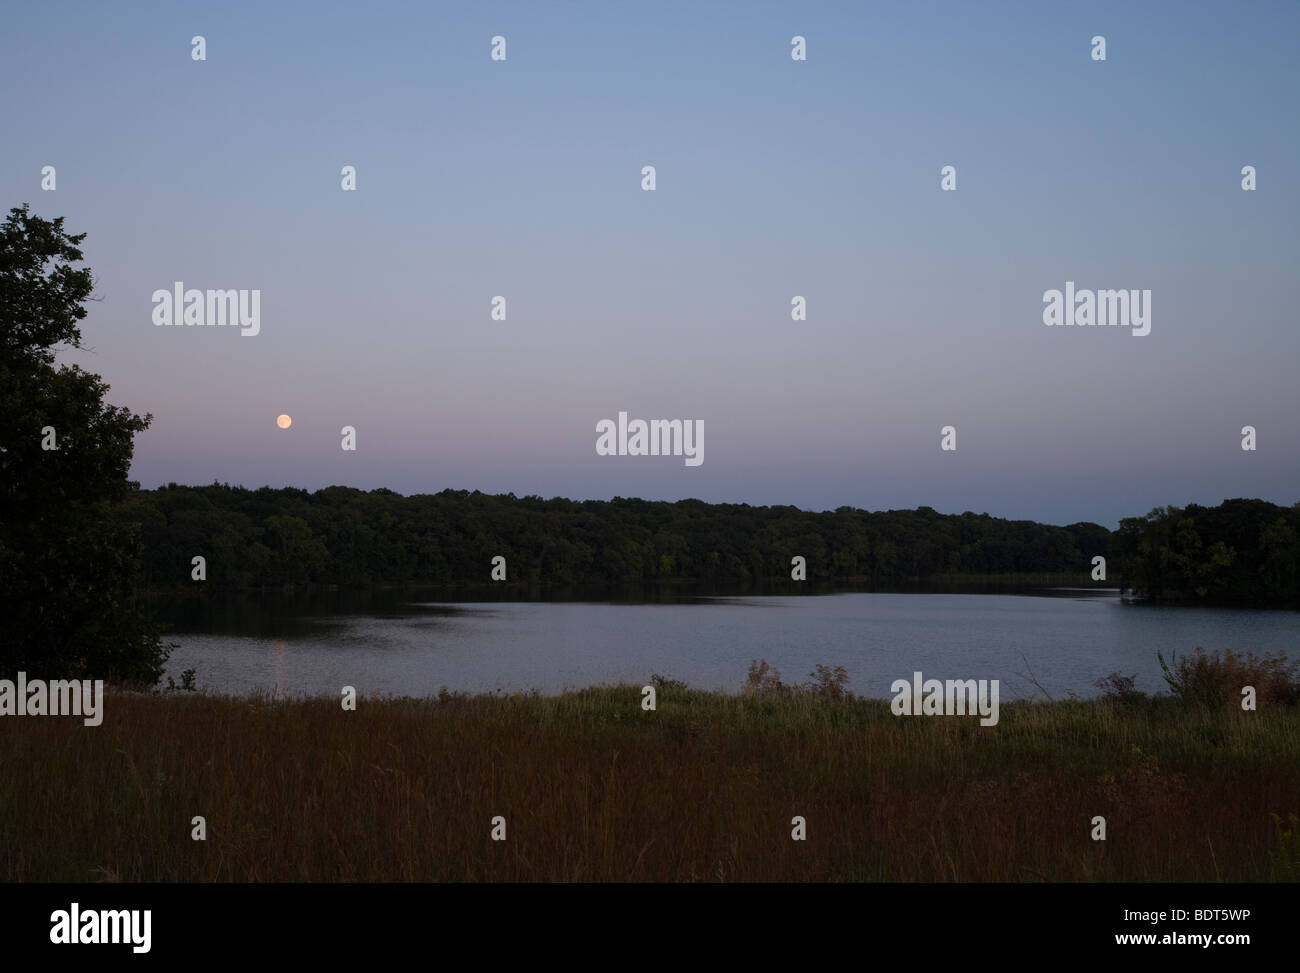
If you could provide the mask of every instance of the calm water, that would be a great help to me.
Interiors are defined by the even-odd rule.
[[[999,678],[1003,700],[1039,695],[1034,679],[1054,697],[1096,695],[1095,680],[1113,671],[1138,675],[1137,688],[1150,692],[1165,690],[1155,653],[1187,653],[1198,647],[1300,656],[1300,613],[1122,604],[1114,591],[1053,589],[1029,594],[852,593],[788,596],[700,597],[658,594],[655,601],[438,601],[407,593],[197,599],[154,607],[173,626],[170,676],[194,667],[200,687],[228,693],[336,694],[347,684],[364,694],[431,695],[444,685],[452,690],[509,692],[536,689],[545,692],[623,681],[643,685],[654,673],[685,681],[694,687],[736,691],[752,659],[766,659],[788,682],[804,680],[817,663],[846,667],[854,693],[885,698],[893,681],[919,670],[928,678]]]

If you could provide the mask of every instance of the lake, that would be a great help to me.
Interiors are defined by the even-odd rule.
[[[1151,693],[1166,690],[1155,654],[1191,653],[1196,647],[1300,656],[1300,612],[1123,604],[1114,589],[1056,589],[1011,592],[853,592],[763,595],[706,595],[662,590],[634,596],[532,600],[512,596],[436,598],[425,592],[319,592],[309,596],[251,595],[158,600],[152,607],[172,628],[167,640],[178,643],[166,670],[179,682],[182,670],[194,668],[200,688],[239,695],[259,690],[280,695],[339,695],[342,685],[354,685],[360,694],[433,695],[440,689],[475,692],[557,691],[615,682],[646,684],[654,673],[703,689],[739,690],[752,659],[767,659],[787,683],[805,681],[816,664],[846,667],[854,693],[887,699],[892,682],[920,670],[927,679],[999,679],[1002,700],[1043,696],[1035,682],[1054,698],[1095,696],[1094,681],[1114,671],[1137,675],[1137,688]]]

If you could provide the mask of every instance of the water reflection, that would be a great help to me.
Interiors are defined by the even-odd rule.
[[[274,682],[273,695],[275,699],[283,698],[290,692],[288,661],[288,641],[283,638],[276,638],[271,640],[271,650]]]
[[[452,603],[436,601],[428,590],[231,599],[193,599],[181,607],[169,675],[195,667],[199,686],[229,693],[265,692],[337,696],[340,686],[355,685],[359,694],[435,695],[442,684],[456,691],[555,691],[609,683],[645,684],[656,674],[704,689],[738,690],[752,660],[765,659],[790,683],[806,681],[816,664],[847,667],[852,692],[887,699],[892,682],[919,670],[938,678],[999,679],[1007,695],[1036,695],[1039,683],[1053,697],[1097,695],[1096,681],[1115,671],[1139,675],[1138,689],[1151,693],[1165,690],[1155,655],[1219,649],[1295,655],[1300,641],[1300,612],[1121,604],[1116,589],[1059,588],[1015,594],[863,594],[747,596],[658,591],[636,602],[511,598]]]

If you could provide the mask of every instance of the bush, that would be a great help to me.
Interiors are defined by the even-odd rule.
[[[1285,654],[1260,658],[1249,652],[1240,654],[1229,651],[1208,653],[1198,646],[1194,655],[1179,659],[1175,653],[1167,664],[1161,653],[1156,655],[1170,689],[1182,702],[1215,708],[1240,704],[1242,687],[1254,686],[1258,703],[1295,706],[1300,699],[1300,667],[1295,663],[1289,663]]]
[[[798,687],[803,691],[830,700],[840,700],[849,696],[845,689],[849,676],[844,666],[837,666],[833,669],[821,664],[817,664],[814,672],[809,673],[814,682]]]
[[[789,695],[793,692],[793,688],[782,683],[779,671],[773,668],[764,660],[760,661],[752,660],[747,675],[746,682],[742,688],[743,694],[758,696]]]
[[[1136,674],[1125,676],[1118,672],[1113,672],[1093,683],[1096,687],[1102,690],[1100,699],[1114,703],[1125,704],[1141,702],[1147,699],[1147,694],[1135,689]]]
[[[845,689],[849,676],[844,666],[829,667],[818,663],[810,676],[812,682],[794,685],[783,684],[779,671],[769,665],[765,660],[751,662],[742,693],[755,696],[810,696],[832,701],[852,697]]]
[[[677,690],[685,690],[688,688],[687,683],[681,680],[671,679],[659,674],[652,674],[650,684],[658,690],[660,689]]]
[[[178,686],[173,677],[168,676],[168,680],[167,692],[197,692],[198,688],[196,682],[196,669],[191,668],[183,671],[181,683]]]

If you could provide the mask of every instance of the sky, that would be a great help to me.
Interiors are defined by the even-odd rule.
[[[1300,500],[1300,190],[1296,3],[376,3],[37,3],[6,9],[0,43],[0,199],[89,234],[82,248],[97,283],[79,351],[61,356],[103,376],[113,402],[154,418],[137,440],[131,476],[143,483],[385,487],[410,495],[449,488],[592,499],[626,496],[834,508],[966,510],[1057,523],[1117,521],[1158,507],[1253,496],[1288,505]],[[1151,291],[1151,329],[1045,326],[1044,293],[1075,287]],[[598,455],[597,423],[619,416],[702,421],[705,457]],[[260,291],[260,328],[155,326],[153,293],[188,288]],[[806,61],[791,59],[794,36],[806,38]],[[56,189],[42,190],[42,167],[55,166]],[[505,37],[506,60],[492,60],[492,37]],[[806,320],[792,320],[793,297],[806,298]],[[942,427],[955,427],[955,450],[941,449]],[[1256,450],[1241,449],[1245,425],[1256,428]],[[951,165],[957,190],[941,189],[941,168]],[[1245,165],[1255,166],[1257,189],[1242,190]],[[354,427],[356,450],[341,449],[343,426]],[[495,296],[506,298],[506,320],[491,319]],[[655,190],[643,190],[643,166],[655,166]],[[206,60],[193,60],[192,37],[204,37]],[[357,189],[340,188],[350,164]]]

